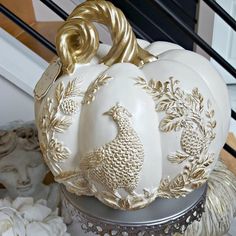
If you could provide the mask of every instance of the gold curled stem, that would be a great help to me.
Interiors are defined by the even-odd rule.
[[[89,62],[95,55],[99,46],[99,37],[96,29],[92,22],[96,22],[105,25],[110,32],[113,44],[107,55],[102,58],[100,62],[110,66],[116,63],[129,62],[141,67],[145,63],[157,60],[154,56],[140,47],[130,25],[129,24],[121,10],[117,8],[110,2],[103,0],[91,0],[83,3],[77,7],[76,7],[67,20],[58,31],[56,39],[56,48],[63,65],[63,71],[66,73],[73,73],[76,63],[84,64]]]

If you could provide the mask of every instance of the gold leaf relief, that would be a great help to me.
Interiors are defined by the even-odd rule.
[[[72,123],[71,118],[69,118],[64,116],[62,117],[59,119],[60,118],[55,118],[52,122],[52,126],[55,132],[63,133],[65,130],[69,128]]]
[[[47,149],[47,152],[51,159],[56,162],[62,162],[69,158],[70,150],[66,147],[60,142],[59,142],[55,139],[51,139],[49,142]]]
[[[64,96],[65,86],[64,88],[64,84],[65,83],[61,82],[56,86],[56,98],[58,103],[60,103]]]
[[[137,85],[138,85],[145,89],[146,88],[148,88],[149,87],[147,82],[144,78],[140,77],[139,77],[135,78],[136,83],[134,84]]]
[[[179,190],[183,189],[185,185],[185,183],[184,178],[182,174],[180,174],[176,176],[170,183],[170,188],[176,191]]]
[[[167,110],[171,107],[174,106],[176,101],[171,99],[165,99],[161,100],[161,101],[157,103],[156,107],[156,111],[159,112],[161,112]]]
[[[201,94],[198,89],[199,88],[196,88],[192,90],[192,96],[196,101],[198,105],[198,108],[199,112],[203,112],[202,111],[204,107],[204,103],[203,105],[204,100],[203,96]]]
[[[80,91],[78,78],[68,82],[66,88],[63,82],[61,82],[56,86],[55,93],[55,98],[47,98],[43,108],[42,114],[39,120],[42,131],[42,137],[40,146],[45,160],[50,167],[54,174],[59,175],[62,171],[59,163],[66,161],[70,155],[70,151],[63,143],[58,141],[55,137],[56,133],[62,133],[66,131],[70,127],[72,123],[72,116],[78,108],[78,106],[73,99],[83,94]],[[60,112],[61,111],[66,115],[61,115]]]
[[[80,82],[78,78],[75,78],[77,79],[73,79],[72,81],[69,81],[65,90],[65,98],[70,97],[76,96],[80,96],[84,94],[80,91],[79,87],[80,89]]]
[[[206,169],[213,161],[214,155],[207,152],[211,143],[215,136],[214,128],[216,127],[216,122],[214,119],[215,112],[212,108],[212,103],[208,100],[205,107],[204,102],[204,98],[198,88],[193,88],[190,94],[180,88],[179,86],[179,82],[172,77],[170,77],[168,82],[163,83],[152,80],[148,82],[142,78],[137,78],[135,83],[152,96],[153,99],[156,104],[155,108],[157,112],[164,112],[165,114],[159,124],[160,131],[164,132],[181,131],[180,142],[181,149],[167,156],[168,160],[172,163],[180,164],[184,162],[187,162],[182,172],[172,179],[168,178],[162,179],[158,191],[158,195],[162,197],[176,197],[183,196],[194,188],[201,186],[206,180],[208,176]],[[159,84],[158,87],[154,85]]]
[[[191,173],[191,178],[196,179],[194,180],[199,179],[200,179],[204,178],[205,172],[204,168],[199,168],[195,170]]]
[[[156,81],[152,79],[151,79],[148,84],[149,86],[152,90],[161,92],[164,86],[163,85],[160,81]]]
[[[104,74],[103,74],[100,76],[90,84],[86,91],[84,95],[84,100],[83,98],[82,104],[90,104],[93,100],[94,102],[96,92],[103,86],[107,84],[110,79],[112,79],[113,78]]]
[[[178,117],[171,115],[169,115],[167,116],[161,120],[160,124],[159,125],[159,129],[163,132],[169,132],[173,130],[175,130],[179,127],[182,120],[180,117]]]
[[[143,89],[149,94],[151,95],[154,101],[157,101],[166,91],[167,93],[169,81],[167,81],[163,83],[161,81],[157,81],[152,79],[147,82],[144,78],[140,77],[138,77],[134,79],[136,83],[134,84],[139,86]]]
[[[178,151],[174,153],[168,155],[168,157],[167,157],[170,162],[180,164],[184,161],[189,158],[189,155],[182,151]]]

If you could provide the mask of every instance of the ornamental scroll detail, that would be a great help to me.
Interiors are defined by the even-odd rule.
[[[43,108],[42,114],[39,119],[39,124],[42,131],[42,136],[40,145],[45,161],[49,166],[55,175],[61,174],[62,170],[59,164],[63,162],[69,158],[70,154],[70,150],[61,142],[56,139],[55,136],[56,133],[62,133],[70,127],[72,123],[72,118],[71,116],[77,112],[79,108],[79,104],[76,100],[76,97],[83,95],[79,88],[79,81],[78,78],[69,81],[66,87],[62,81],[57,86],[55,92],[55,98],[47,98],[47,99]],[[64,115],[60,115],[61,112]]]
[[[179,164],[186,161],[183,171],[172,179],[168,177],[161,180],[161,181],[158,191],[158,197],[170,198],[184,196],[193,189],[200,187],[208,178],[208,173],[205,169],[214,161],[214,153],[208,152],[209,147],[215,136],[214,128],[216,127],[216,122],[214,119],[214,110],[209,99],[206,103],[206,107],[205,109],[204,98],[197,88],[192,89],[191,94],[184,91],[178,86],[179,82],[172,77],[163,83],[160,81],[151,80],[148,82],[144,79],[139,77],[135,79],[136,81],[136,85],[141,86],[147,93],[151,95],[155,103],[156,112],[164,112],[165,114],[159,124],[159,128],[161,132],[181,131],[180,144],[181,149],[169,154],[167,158],[170,162]]]

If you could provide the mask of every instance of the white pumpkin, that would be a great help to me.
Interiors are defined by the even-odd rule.
[[[65,184],[68,190],[79,195],[93,195],[105,204],[117,209],[128,210],[142,208],[149,204],[157,197],[165,197],[170,198],[183,196],[205,183],[210,172],[213,168],[227,135],[230,116],[230,109],[227,89],[224,82],[208,61],[198,54],[186,50],[175,44],[164,42],[155,42],[151,44],[145,41],[139,41],[144,50],[139,46],[131,29],[121,11],[108,2],[102,0],[85,2],[76,8],[59,31],[57,38],[57,47],[59,58],[50,65],[36,86],[35,91],[35,101],[36,122],[38,127],[40,143],[45,160],[58,182]],[[99,43],[97,32],[90,19],[109,26],[113,40],[113,47]]]

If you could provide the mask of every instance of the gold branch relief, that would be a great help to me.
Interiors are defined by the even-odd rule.
[[[179,164],[183,162],[186,162],[182,172],[172,179],[168,178],[162,179],[158,191],[158,196],[167,198],[184,196],[193,189],[200,187],[208,179],[208,173],[205,169],[214,161],[214,153],[209,153],[208,149],[215,136],[214,128],[216,127],[216,122],[214,119],[214,111],[211,102],[208,100],[205,105],[202,95],[197,88],[192,89],[191,93],[188,93],[182,90],[179,86],[179,82],[172,77],[167,81],[163,83],[160,81],[151,80],[148,82],[144,79],[140,77],[136,79],[136,85],[141,86],[145,91],[151,95],[155,103],[155,108],[157,112],[164,112],[165,114],[164,118],[160,121],[159,126],[161,132],[181,131],[180,144],[181,149],[169,154],[167,157],[170,162]]]
[[[79,81],[77,78],[69,81],[66,87],[62,81],[57,86],[55,92],[55,98],[47,98],[47,99],[43,108],[42,114],[39,121],[40,128],[42,131],[42,137],[40,145],[44,157],[47,164],[50,166],[56,176],[62,172],[59,163],[63,162],[68,159],[70,154],[70,150],[61,142],[56,139],[55,136],[56,133],[62,133],[69,128],[72,123],[72,119],[71,115],[75,114],[79,108],[79,105],[75,98],[82,95],[82,94],[79,88]],[[60,115],[61,112],[64,115]]]
[[[100,76],[90,84],[88,88],[85,93],[84,98],[82,102],[82,104],[89,104],[95,100],[95,95],[96,93],[102,86],[107,84],[110,79],[112,79],[112,77],[110,77],[104,74],[103,74]]]

